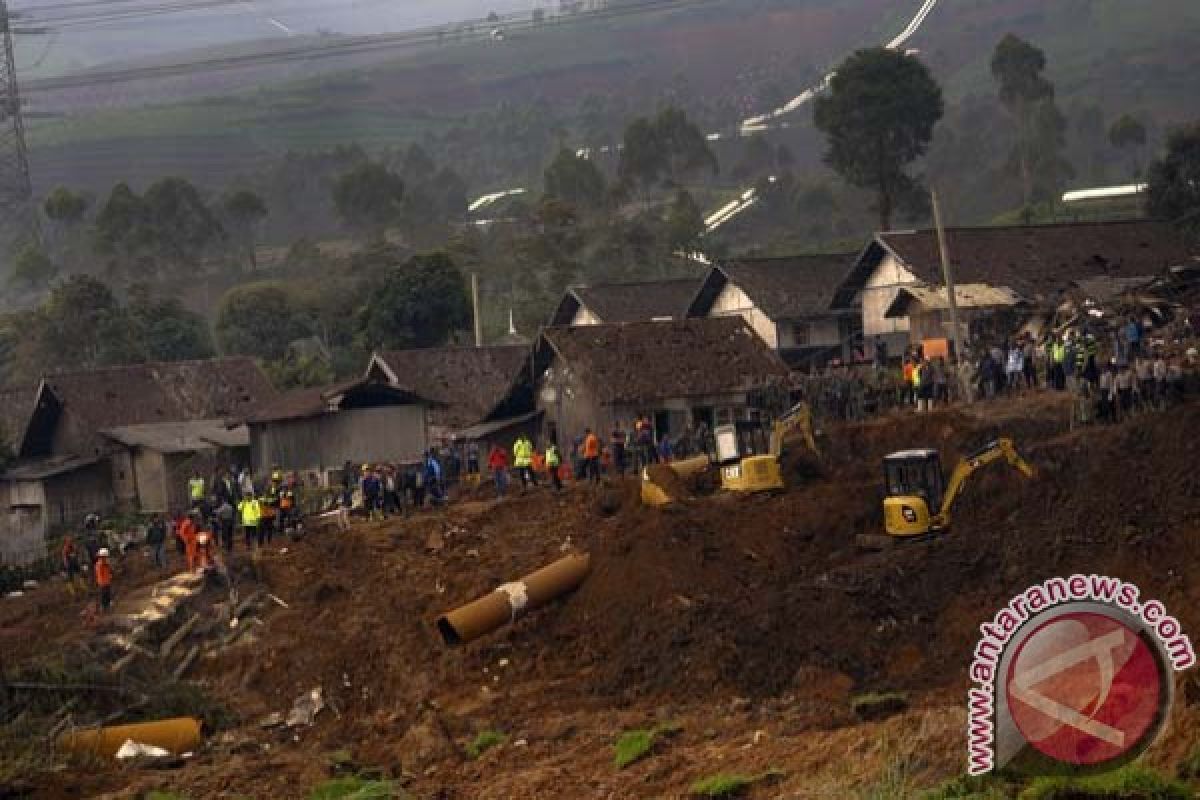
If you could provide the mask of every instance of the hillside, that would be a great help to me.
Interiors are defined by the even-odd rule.
[[[502,42],[480,41],[398,51],[391,62],[313,77],[320,64],[272,65],[151,82],[145,81],[32,94],[27,103],[34,109],[114,106],[101,112],[72,111],[62,118],[32,120],[29,129],[35,182],[40,188],[68,182],[101,191],[117,179],[145,180],[166,173],[187,173],[215,185],[267,156],[290,149],[309,150],[354,140],[375,147],[446,136],[481,112],[538,105],[576,141],[610,140],[629,117],[649,110],[664,97],[681,103],[708,125],[729,128],[742,118],[784,101],[852,49],[881,42],[902,28],[918,5],[907,0],[759,0],[753,4],[717,2],[686,9],[525,33]],[[912,41],[943,82],[951,100],[994,91],[986,68],[992,45],[1009,30],[1031,39],[1046,51],[1063,107],[1095,103],[1111,113],[1132,110],[1148,115],[1157,130],[1200,114],[1200,100],[1189,83],[1200,64],[1200,52],[1190,45],[1200,36],[1200,6],[1187,0],[1153,0],[1134,9],[1115,0],[1073,0],[1057,3],[967,0],[939,5]],[[799,163],[813,165],[818,154],[813,138],[795,130]],[[223,95],[182,103],[121,108],[153,99],[196,97],[197,93]],[[590,96],[604,99],[600,121],[580,106]],[[791,123],[807,129],[809,113],[801,109]],[[501,183],[504,176],[483,175],[478,177]]]

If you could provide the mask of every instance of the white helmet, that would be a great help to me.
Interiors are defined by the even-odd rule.
[[[106,548],[100,548],[97,553],[97,557],[104,557],[106,558],[110,556],[110,551]]]

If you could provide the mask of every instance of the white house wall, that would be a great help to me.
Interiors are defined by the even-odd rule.
[[[775,322],[759,309],[742,290],[732,283],[727,283],[716,299],[709,313],[709,317],[724,317],[741,316],[769,347],[776,349],[780,348],[779,337]]]
[[[778,324],[778,339],[780,349],[786,349],[800,347],[832,347],[841,343],[841,335],[838,317],[822,317],[809,319],[781,320]],[[796,324],[806,325],[809,329],[808,342],[796,343],[794,336],[794,328]]]
[[[909,322],[907,318],[887,319],[884,314],[895,298],[901,287],[921,284],[919,279],[899,263],[891,253],[887,253],[879,265],[869,277],[862,292],[863,334],[868,338],[878,335],[905,333],[909,330]]]
[[[589,309],[581,305],[570,323],[572,327],[581,326],[592,326],[601,324],[601,320]]]

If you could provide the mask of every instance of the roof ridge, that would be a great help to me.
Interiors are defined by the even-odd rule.
[[[71,375],[83,375],[110,372],[151,369],[157,367],[171,367],[218,363],[247,362],[255,366],[255,360],[250,356],[240,355],[221,356],[205,359],[188,359],[173,361],[162,360],[128,364],[122,364],[88,368],[73,368],[43,373],[42,380]]]
[[[1061,228],[1098,227],[1144,224],[1166,224],[1165,220],[1153,218],[1138,219],[1088,220],[1072,222],[1046,222],[1025,224],[983,225],[950,226],[946,227],[946,232],[957,231],[990,231],[1013,230],[1031,230]],[[924,234],[936,234],[936,228],[921,228],[919,229],[902,229],[877,232],[879,236]]]
[[[782,256],[755,256],[733,257],[718,260],[716,266],[738,263],[758,263],[776,261],[787,261],[810,258],[855,258],[860,254],[860,250],[835,253],[807,253]]]

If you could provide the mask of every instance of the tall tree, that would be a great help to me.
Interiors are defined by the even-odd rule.
[[[82,194],[73,192],[65,187],[60,186],[52,190],[43,203],[43,210],[49,219],[67,226],[77,225],[83,218],[88,206],[88,199]]]
[[[333,187],[332,194],[335,207],[339,215],[346,224],[365,233],[371,238],[382,238],[388,225],[394,223],[399,217],[403,209],[405,185],[401,177],[380,163],[368,161],[355,167],[337,179]]]
[[[683,189],[679,189],[667,213],[666,224],[667,245],[672,252],[680,251],[689,252],[695,249],[706,229],[702,211],[690,193]]]
[[[234,232],[236,241],[242,255],[249,264],[252,270],[257,268],[256,255],[256,231],[259,224],[268,214],[268,209],[260,196],[250,190],[238,190],[226,196],[222,202],[223,212],[230,226]]]
[[[667,107],[653,119],[637,118],[626,128],[618,170],[619,177],[625,185],[650,189],[661,183],[675,187],[686,177],[706,170],[715,173],[719,165],[702,131],[679,108]]]
[[[154,237],[150,225],[149,212],[142,198],[125,183],[121,182],[115,185],[97,215],[95,222],[96,249],[99,253],[112,257],[114,267],[124,268],[143,255],[152,245]]]
[[[156,256],[170,268],[181,270],[196,267],[211,247],[224,240],[226,235],[223,227],[211,208],[207,205],[198,188],[186,179],[178,177],[165,177],[151,184],[142,198],[149,220]]]
[[[265,359],[274,360],[283,358],[290,343],[309,334],[292,297],[286,286],[275,282],[259,282],[236,287],[227,292],[218,305],[216,328],[216,336],[222,352],[231,355],[250,355]]]
[[[389,347],[395,348],[428,347],[444,344],[456,332],[465,328],[470,322],[470,305],[463,276],[451,258],[444,251],[415,256],[388,272],[370,293],[360,319],[360,332],[365,344],[370,348]]]
[[[1109,130],[1109,140],[1113,147],[1121,151],[1130,151],[1132,156],[1132,175],[1136,179],[1141,176],[1140,154],[1147,141],[1147,132],[1145,126],[1136,118],[1129,114],[1124,114],[1115,120]]]
[[[874,190],[881,229],[890,229],[896,203],[912,186],[913,180],[906,172],[907,165],[926,152],[933,135],[934,126],[943,115],[943,93],[927,68],[917,59],[886,48],[876,48],[857,51],[839,67],[832,79],[829,92],[817,99],[814,109],[814,123],[828,138],[827,163],[852,185]]]
[[[991,72],[997,84],[1001,102],[1017,122],[1017,137],[1012,159],[1020,175],[1023,205],[1028,210],[1036,198],[1035,192],[1039,171],[1047,167],[1056,168],[1063,162],[1060,154],[1065,141],[1061,114],[1054,104],[1054,87],[1043,75],[1046,65],[1045,55],[1040,49],[1012,34],[1008,34],[997,44],[991,62]]]
[[[160,361],[176,361],[208,358],[215,355],[212,338],[205,318],[199,314],[186,310],[177,297],[155,297],[143,283],[130,288],[125,314],[128,328],[139,349],[139,360]]]
[[[16,286],[31,290],[38,290],[46,287],[54,278],[57,274],[58,268],[53,261],[41,247],[34,245],[28,245],[19,252],[14,260],[9,282]]]
[[[566,148],[561,148],[544,173],[544,189],[547,196],[567,203],[578,209],[586,211],[598,209],[604,204],[607,191],[604,176],[590,159],[580,157]]]
[[[1152,216],[1170,221],[1195,241],[1200,242],[1200,121],[1171,132],[1168,138],[1166,154],[1163,158],[1152,163],[1148,171],[1148,211]]]

